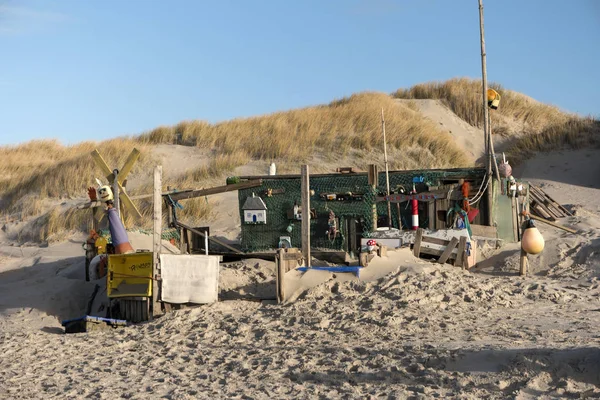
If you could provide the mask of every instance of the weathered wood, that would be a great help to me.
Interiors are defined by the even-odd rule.
[[[119,199],[123,201],[128,208],[128,209],[137,219],[141,218],[141,214],[131,199],[122,186],[117,178],[117,183],[118,191],[120,192]],[[110,176],[114,177],[113,172],[108,166],[102,157],[96,149],[91,154],[99,168],[100,168],[110,182],[112,182]],[[152,194],[147,197],[152,197]]]
[[[398,225],[398,229],[401,230],[402,230],[402,225],[401,208],[400,203],[397,203],[397,211]]]
[[[192,254],[193,247],[192,234],[193,234],[191,231],[187,230],[186,243],[187,241],[187,250],[189,254]]]
[[[152,312],[148,315],[152,317],[160,315],[161,311],[159,286],[160,268],[160,260],[162,232],[162,199],[161,195],[162,181],[162,166],[156,166],[154,170],[154,179],[153,216],[153,270],[152,274],[153,280],[152,299],[150,307]]]
[[[186,252],[186,247],[185,243],[186,233],[184,228],[180,226],[179,231],[179,249],[182,254],[185,254]]]
[[[204,196],[222,193],[232,191],[246,189],[261,186],[263,181],[260,179],[244,182],[205,189],[202,189],[168,193],[163,195],[170,195],[171,199],[175,201]]]
[[[420,250],[420,254],[426,254],[435,256],[440,257],[443,253],[443,251],[441,250],[425,247],[421,247]],[[452,254],[450,258],[452,258],[454,257]]]
[[[422,238],[422,242],[430,243],[440,245],[447,246],[450,242],[450,240],[447,240],[439,238],[427,236],[423,236]]]
[[[435,229],[436,224],[435,205],[435,201],[434,203],[433,201],[428,203],[428,228],[432,230]]]
[[[219,240],[212,236],[208,236],[208,240],[212,241],[234,252],[235,253],[243,254],[241,251],[227,244],[220,240]],[[198,230],[178,221],[177,220],[176,226],[190,231],[203,237],[206,237],[204,233]]]
[[[420,254],[421,248],[421,243],[423,238],[423,234],[424,230],[422,228],[418,228],[416,233],[415,240],[413,248],[414,256],[418,258]]]
[[[466,256],[466,251],[467,239],[465,236],[461,236],[459,242],[457,254],[454,265],[460,267],[464,267],[464,263]]]
[[[440,257],[438,261],[438,263],[443,264],[447,261],[450,255],[458,243],[460,241],[455,237],[453,237],[448,244]]]
[[[301,204],[302,210],[301,235],[302,253],[304,257],[306,267],[311,267],[310,236],[310,223],[311,219],[310,206],[310,174],[308,165],[302,165],[301,172],[302,177],[301,180]]]
[[[577,233],[577,231],[552,222],[531,214],[530,217],[531,218],[538,221],[545,223],[552,226],[570,233],[575,234]]]
[[[284,278],[285,274],[284,267],[283,255],[285,255],[285,249],[279,249],[276,254],[277,254],[275,259],[276,267],[276,295],[278,303],[282,303],[285,299],[284,284]]]
[[[377,166],[371,163],[368,168],[368,183],[372,188],[373,190],[377,191],[378,181],[378,173]],[[377,230],[378,217],[376,204],[374,203],[372,207],[372,224],[371,228],[373,232]]]
[[[524,276],[527,274],[528,264],[527,253],[522,249],[521,248],[520,257],[520,270],[519,272],[520,276]]]

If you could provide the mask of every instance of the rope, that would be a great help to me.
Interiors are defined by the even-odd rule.
[[[485,188],[484,185],[481,185],[478,192],[477,193],[473,198],[469,200],[469,205],[472,205],[476,203],[480,200],[488,186],[490,179],[488,178],[485,183]],[[483,191],[482,189],[483,187]]]

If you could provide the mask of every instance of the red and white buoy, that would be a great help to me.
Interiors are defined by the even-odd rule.
[[[418,205],[418,200],[414,197],[411,201],[412,211],[412,230],[417,230],[419,227]],[[414,183],[413,184],[413,188],[411,194],[416,195],[416,191]]]

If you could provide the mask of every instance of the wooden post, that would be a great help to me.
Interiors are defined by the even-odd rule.
[[[414,244],[413,248],[414,256],[418,258],[420,255],[421,242],[422,240],[424,230],[422,228],[418,228],[416,232]]]
[[[487,204],[488,226],[494,226],[493,211],[493,196],[492,165],[491,154],[489,144],[489,131],[488,127],[489,119],[489,112],[487,104],[487,80],[486,57],[484,33],[484,21],[482,0],[479,0],[480,39],[481,51],[483,94],[484,130],[484,143],[487,166],[486,174],[489,180],[490,180],[487,191]]]
[[[159,286],[160,272],[160,255],[161,249],[162,227],[162,166],[156,166],[154,170],[154,185],[153,208],[153,271],[152,275],[153,279],[152,302],[151,306],[153,311],[150,314],[151,318],[160,315],[161,312]]]
[[[311,217],[310,208],[310,190],[309,165],[303,165],[301,171],[301,218],[302,252],[307,267],[311,267],[310,238],[310,221]]]
[[[401,208],[400,203],[396,203],[397,205],[398,223],[398,229],[401,230],[402,230],[401,212]]]
[[[528,264],[527,253],[522,249],[521,248],[520,259],[520,276],[524,276],[527,274]]]
[[[384,145],[384,160],[386,176],[386,184],[387,196],[391,195],[390,194],[389,172],[388,165],[386,138],[385,128],[384,111],[382,107],[381,114],[382,126]],[[391,204],[389,200],[387,201],[388,221],[387,219],[388,225],[388,231],[392,226],[392,221]]]
[[[467,263],[466,248],[467,243],[467,239],[465,236],[461,236],[459,242],[457,256],[455,260],[455,266],[460,267],[464,269],[468,269],[464,267]]]
[[[377,191],[378,181],[378,176],[377,165],[371,164],[368,169],[368,183],[374,191]],[[376,202],[373,202],[372,219],[373,219],[372,224],[372,230],[374,233],[377,229],[377,207]]]

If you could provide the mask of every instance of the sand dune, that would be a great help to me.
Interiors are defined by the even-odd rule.
[[[252,398],[256,399],[317,398],[416,398],[519,399],[600,397],[600,331],[600,223],[597,151],[540,155],[524,164],[521,176],[544,187],[558,202],[575,205],[575,216],[558,221],[577,230],[577,236],[539,224],[547,246],[542,255],[530,258],[531,274],[518,278],[518,245],[486,250],[491,257],[470,272],[413,258],[406,248],[374,262],[361,280],[351,275],[322,273],[298,291],[296,301],[281,305],[256,300],[274,296],[274,264],[256,259],[222,265],[220,303],[174,312],[149,323],[104,332],[64,335],[59,320],[83,315],[94,283],[84,283],[82,237],[44,247],[21,247],[0,235],[0,398],[15,399],[48,398],[162,398],[179,399]],[[149,248],[150,237],[139,233],[132,238],[137,248]],[[229,209],[235,202],[227,198],[222,203]]]

